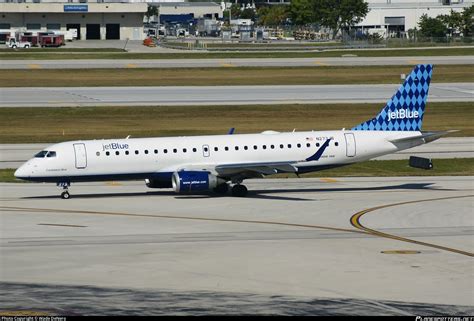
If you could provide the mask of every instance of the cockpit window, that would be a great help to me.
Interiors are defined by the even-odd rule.
[[[54,151],[49,151],[43,150],[45,151],[42,151],[38,153],[33,157],[38,158],[42,158],[46,157],[50,158],[52,157],[56,157],[56,152]]]
[[[45,157],[48,152],[49,151],[42,151],[38,153],[33,157],[37,158],[41,158]]]

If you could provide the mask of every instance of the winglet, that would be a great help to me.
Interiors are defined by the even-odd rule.
[[[327,147],[328,147],[330,142],[332,138],[330,138],[326,140],[321,147],[317,150],[315,154],[306,159],[306,161],[315,161],[319,160],[322,155]]]
[[[235,129],[236,128],[230,128],[228,132],[228,135],[232,135],[234,133]]]

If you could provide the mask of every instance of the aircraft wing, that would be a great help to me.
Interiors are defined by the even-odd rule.
[[[253,172],[258,174],[267,175],[275,174],[281,172],[289,172],[293,173],[297,172],[297,168],[291,164],[296,162],[277,162],[273,163],[258,163],[236,164],[224,164],[215,166],[215,171],[221,176],[233,176],[237,174],[248,172]]]

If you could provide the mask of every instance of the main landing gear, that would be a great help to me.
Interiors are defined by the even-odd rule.
[[[232,196],[239,197],[244,197],[247,195],[248,191],[248,190],[245,185],[237,184],[233,186],[231,192],[232,192]]]
[[[68,182],[58,182],[57,185],[58,187],[62,187],[63,188],[63,192],[61,194],[61,198],[64,199],[69,199],[71,197],[69,192],[68,189],[69,185],[70,187],[70,183]]]
[[[238,183],[233,186],[232,185],[231,192],[232,196],[237,197],[245,197],[248,192],[247,187]],[[214,192],[218,194],[225,195],[228,191],[230,187],[228,183],[218,185],[214,188]]]

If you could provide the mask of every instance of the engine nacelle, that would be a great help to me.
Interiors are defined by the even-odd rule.
[[[208,191],[212,189],[221,184],[226,183],[226,181],[208,172],[202,171],[181,171],[179,172],[174,172],[172,176],[172,186],[173,190],[177,193],[186,193],[195,192]]]
[[[170,179],[166,180],[157,179],[149,178],[150,179],[145,179],[145,183],[148,188],[168,188],[172,187],[172,184]]]

